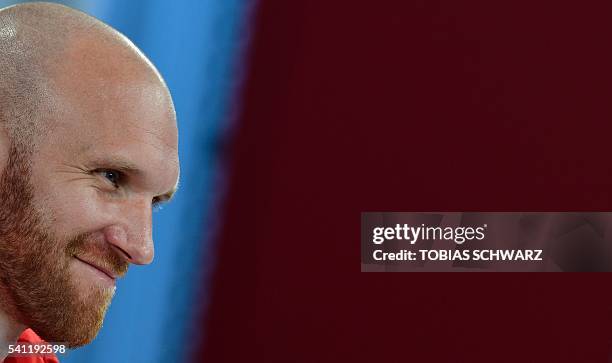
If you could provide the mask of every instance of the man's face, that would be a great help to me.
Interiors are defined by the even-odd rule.
[[[55,111],[47,116],[51,128],[34,151],[13,148],[0,181],[0,202],[5,210],[0,211],[0,279],[4,293],[14,307],[15,318],[33,329],[47,341],[64,342],[71,346],[79,346],[90,342],[97,334],[115,289],[115,278],[125,275],[129,263],[148,264],[154,257],[151,224],[152,203],[170,198],[178,179],[177,133],[172,105],[168,95],[157,79],[116,53],[111,58],[101,46],[97,55],[89,49],[86,61],[79,47],[83,45],[76,42],[66,53],[65,66],[70,72],[57,71],[54,80],[57,97]]]

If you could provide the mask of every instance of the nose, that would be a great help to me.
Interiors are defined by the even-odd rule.
[[[130,203],[126,203],[121,207],[117,217],[117,222],[105,227],[103,232],[106,240],[117,253],[130,263],[141,265],[150,264],[154,257],[154,246],[152,238],[152,213],[150,200],[140,200]]]

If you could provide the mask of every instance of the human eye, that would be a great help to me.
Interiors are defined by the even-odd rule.
[[[123,174],[119,171],[111,169],[98,169],[94,172],[101,176],[113,185],[114,188],[119,188],[123,178]]]

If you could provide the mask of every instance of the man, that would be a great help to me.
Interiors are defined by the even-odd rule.
[[[125,275],[129,264],[149,264],[154,254],[151,233],[151,213],[155,204],[169,200],[176,189],[179,171],[175,112],[169,92],[157,70],[131,42],[115,30],[85,14],[57,4],[29,3],[0,10],[0,226],[0,362],[17,341],[35,342],[39,339],[72,347],[82,346],[92,341],[100,328],[107,308],[115,290],[115,280]],[[29,357],[9,357],[6,362],[24,359],[44,359]]]

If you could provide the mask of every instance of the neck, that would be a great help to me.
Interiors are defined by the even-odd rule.
[[[25,330],[25,326],[21,324],[16,322],[12,319],[7,316],[4,312],[0,310],[0,363],[4,360],[8,354],[8,348],[10,344],[15,344],[17,340],[21,333]]]

